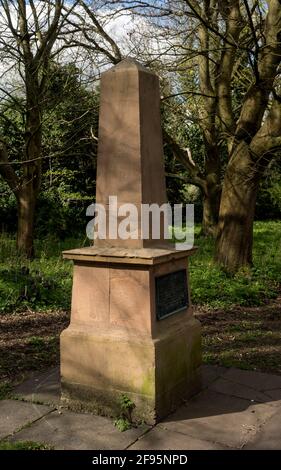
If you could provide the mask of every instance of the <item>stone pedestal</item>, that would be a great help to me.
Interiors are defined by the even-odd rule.
[[[187,260],[194,250],[182,251],[157,249],[85,248],[65,252],[63,257],[74,260],[74,270],[71,321],[70,326],[61,334],[61,374],[63,399],[73,408],[83,408],[102,414],[113,416],[120,414],[120,398],[123,394],[131,398],[136,406],[133,412],[133,419],[153,423],[173,410],[183,399],[187,398],[199,390],[201,381],[197,371],[201,361],[201,341],[200,324],[192,315],[191,305],[158,321],[156,302],[156,280],[169,273],[187,271]]]

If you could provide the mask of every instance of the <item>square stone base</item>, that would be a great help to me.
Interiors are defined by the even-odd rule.
[[[130,398],[135,405],[132,416],[134,422],[143,421],[152,424],[171,412],[184,400],[199,391],[200,387],[199,367],[201,362],[201,338],[200,323],[191,316],[181,326],[161,335],[155,339],[139,335],[133,336],[127,336],[122,332],[97,332],[93,329],[71,326],[61,334],[61,372],[62,400],[73,409],[84,409],[100,414],[116,417],[120,415],[120,398],[124,395]]]
[[[70,325],[61,335],[61,365],[62,399],[73,408],[90,410],[96,413],[117,417],[121,414],[120,400],[123,395],[131,399],[135,405],[132,416],[132,420],[153,423],[171,412],[184,399],[197,392],[200,387],[198,371],[201,361],[201,340],[200,323],[193,317],[190,302],[188,276],[188,257],[195,250],[183,251],[160,249],[140,249],[100,248],[90,247],[65,252],[64,256],[74,261],[71,319]],[[156,285],[158,277],[186,270],[187,295],[186,306],[174,310],[166,317],[159,319],[156,301],[157,296]],[[176,286],[168,286],[173,302],[173,288],[177,296]],[[171,301],[168,294],[165,303]]]

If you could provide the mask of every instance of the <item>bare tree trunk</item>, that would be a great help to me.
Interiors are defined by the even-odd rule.
[[[219,212],[221,192],[220,157],[218,151],[216,140],[216,131],[213,127],[213,134],[204,130],[204,142],[206,150],[206,154],[205,169],[206,173],[205,180],[205,185],[203,193],[203,206],[202,229],[201,233],[206,236],[211,236],[215,237],[217,233],[217,227],[219,216]],[[205,137],[207,133],[208,139]]]
[[[41,114],[39,106],[35,103],[30,103],[27,109],[27,117],[25,137],[25,158],[26,162],[23,169],[23,180],[17,197],[18,203],[18,217],[17,246],[18,250],[28,258],[34,257],[34,232],[35,212],[37,199],[41,183],[41,163],[42,143],[41,120]]]
[[[65,19],[72,9],[72,6],[66,15],[62,15],[64,0],[55,0],[51,2],[40,2],[46,4],[37,8],[37,2],[19,0],[15,2],[1,2],[3,13],[6,18],[8,29],[16,44],[10,47],[7,42],[6,46],[11,52],[12,61],[17,60],[21,75],[24,80],[26,107],[24,111],[25,132],[24,137],[24,147],[21,160],[21,172],[19,176],[10,163],[5,142],[0,140],[0,172],[16,196],[18,204],[18,223],[17,246],[19,250],[29,258],[34,255],[34,248],[33,244],[35,211],[36,203],[41,183],[42,159],[42,132],[41,128],[45,94],[49,76],[49,66],[52,59],[52,49]],[[15,16],[15,22],[10,19]],[[10,8],[9,3],[14,3]]]
[[[32,182],[26,184],[21,190],[18,197],[18,219],[17,242],[17,249],[28,258],[32,258],[34,255],[34,224],[35,212],[36,198],[33,187]]]
[[[216,237],[217,233],[218,221],[219,216],[220,198],[220,191],[216,188],[211,188],[209,185],[208,190],[208,194],[203,194],[203,206],[202,225],[201,235]]]
[[[255,166],[253,165],[247,145],[243,142],[238,147],[230,162],[225,175],[221,199],[216,250],[216,258],[217,262],[231,272],[235,271],[241,267],[252,264],[253,225],[257,190],[260,177]]]

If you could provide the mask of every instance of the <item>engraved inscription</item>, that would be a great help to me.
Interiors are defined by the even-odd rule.
[[[188,296],[187,281],[186,270],[185,269],[157,277],[156,277],[155,281],[156,285],[156,309],[157,319],[160,320],[166,317],[183,310],[187,308],[189,303],[188,300]]]

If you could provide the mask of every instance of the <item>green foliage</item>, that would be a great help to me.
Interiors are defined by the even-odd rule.
[[[127,396],[128,395],[122,394],[119,400],[119,402],[121,413],[119,417],[114,421],[114,425],[118,428],[118,430],[122,432],[127,430],[131,428],[132,426],[132,413],[135,407],[135,406],[134,402]]]
[[[13,442],[5,440],[1,440],[0,443],[0,450],[51,450],[51,447],[45,444],[31,441],[23,441]]]
[[[122,418],[117,418],[114,422],[114,426],[121,432],[123,432],[129,430],[132,426],[130,422],[125,418],[120,417]]]
[[[130,412],[135,408],[135,405],[131,399],[124,394],[122,394],[120,399],[120,403],[121,409],[123,413]]]
[[[97,135],[99,102],[99,90],[87,90],[81,80],[81,72],[73,65],[58,66],[53,64],[45,98],[42,127],[42,185],[37,204],[35,226],[36,237],[42,238],[47,233],[55,234],[60,238],[76,236],[84,230],[86,207],[94,200],[95,190],[97,144],[91,135]],[[0,108],[0,135],[4,137],[8,148],[10,161],[21,161],[23,157],[24,135],[23,108],[21,99],[16,99],[17,103],[12,99],[5,102],[5,107]],[[1,225],[0,229],[11,232],[15,232],[17,223],[16,199],[6,183],[0,177],[0,195],[1,199],[0,216]],[[20,174],[21,165],[15,165],[16,172]],[[77,223],[73,224],[74,217]]]
[[[86,207],[94,200],[95,190],[97,145],[91,134],[97,135],[98,128],[99,94],[98,90],[90,91],[81,83],[80,71],[73,66],[56,67],[50,83],[48,106],[45,112],[45,126],[43,130],[43,155],[49,157],[43,160],[43,176],[42,189],[38,206],[37,228],[36,232],[39,238],[44,233],[51,231],[61,238],[71,235],[76,235],[84,229]],[[73,223],[74,217],[76,222],[75,227]]]
[[[12,390],[12,389],[11,385],[7,382],[2,382],[4,383],[0,383],[0,400],[2,400],[8,398],[9,398],[10,394]]]
[[[256,218],[260,219],[281,218],[281,176],[280,155],[278,160],[277,156],[272,162],[271,162],[264,175],[261,182],[260,189],[258,193],[256,209]]]
[[[16,218],[17,210],[16,199],[14,195],[9,188],[6,182],[0,177],[0,197],[1,201],[0,208],[0,230],[5,231],[11,231],[16,232],[16,224],[17,220]]]
[[[266,222],[255,222],[254,229],[254,241],[253,258],[254,264],[253,268],[241,270],[233,276],[220,270],[213,260],[214,246],[214,241],[197,235],[195,243],[199,248],[197,253],[190,258],[190,276],[192,300],[194,304],[206,306],[213,308],[229,308],[234,305],[243,305],[248,306],[261,305],[268,300],[276,297],[280,288],[281,276],[281,221],[268,221]],[[199,233],[199,226],[196,231]]]
[[[44,348],[45,342],[45,338],[40,337],[36,336],[32,336],[28,339],[27,343],[33,347],[39,350],[42,350],[40,349]]]
[[[50,236],[40,241],[35,240],[35,247],[37,254],[37,258],[31,261],[29,261],[17,255],[15,241],[12,237],[2,235],[0,238],[0,312],[17,311],[24,310],[28,308],[35,310],[62,309],[66,310],[70,308],[71,291],[72,281],[72,264],[62,260],[61,253],[63,250],[85,245],[85,240],[72,239],[62,242],[57,239]]]

